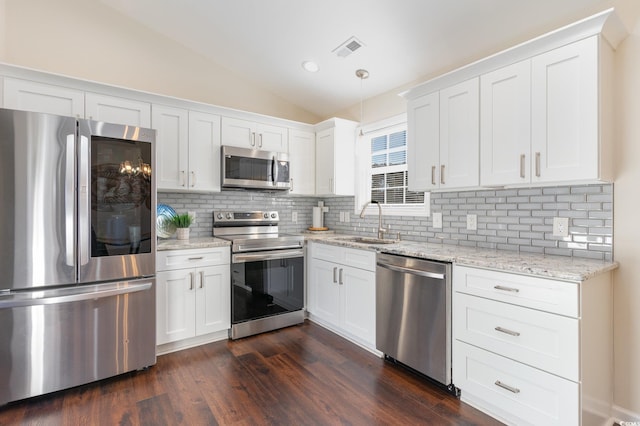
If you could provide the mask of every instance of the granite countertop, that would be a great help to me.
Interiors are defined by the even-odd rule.
[[[611,262],[580,258],[550,255],[546,255],[481,248],[474,248],[461,246],[408,241],[401,241],[390,244],[365,244],[347,240],[351,236],[342,234],[328,235],[305,235],[306,240],[317,241],[333,245],[370,250],[383,253],[388,253],[455,263],[459,265],[477,267],[568,281],[583,281],[614,269],[619,266],[617,262]]]
[[[189,249],[212,248],[232,245],[230,241],[212,237],[197,237],[195,238],[191,238],[187,240],[167,239],[159,239],[157,245],[157,251],[172,250]]]

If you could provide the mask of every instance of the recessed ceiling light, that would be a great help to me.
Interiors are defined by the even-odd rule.
[[[314,73],[320,70],[318,64],[312,61],[304,61],[302,64],[302,66],[306,71]]]

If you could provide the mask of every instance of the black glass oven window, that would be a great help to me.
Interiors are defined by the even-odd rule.
[[[151,151],[151,143],[92,136],[91,145],[90,179],[91,183],[91,257],[114,256],[151,252],[151,234],[152,220]]]
[[[257,261],[242,263],[233,263],[231,267],[232,289],[232,322],[237,323],[303,309],[304,280],[303,276],[304,264],[303,256],[292,258]]]

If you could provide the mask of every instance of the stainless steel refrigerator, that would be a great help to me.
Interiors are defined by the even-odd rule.
[[[156,192],[154,174],[155,134],[153,130],[36,113],[0,109],[0,404],[75,386],[155,364],[155,232]]]

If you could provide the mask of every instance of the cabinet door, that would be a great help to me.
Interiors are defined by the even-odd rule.
[[[291,193],[301,195],[315,195],[315,178],[316,174],[315,159],[315,133],[295,130],[289,130],[289,153],[290,165]]]
[[[157,273],[157,292],[156,299],[157,327],[156,331],[157,335],[156,344],[159,345],[192,337],[195,335],[195,316],[194,312],[195,294],[195,272],[191,269],[187,269],[162,272]]]
[[[191,111],[189,115],[189,190],[212,191],[220,191],[220,153],[221,141],[220,117],[216,115]]]
[[[440,91],[440,188],[457,188],[479,186],[479,85],[478,78],[474,78]]]
[[[481,116],[480,135],[481,165],[480,170],[481,176],[480,185],[503,185],[530,182],[531,147],[531,61],[527,60],[500,69],[482,76],[480,82]]]
[[[375,273],[345,266],[346,267],[340,267],[338,280],[342,294],[341,298],[342,308],[342,325],[345,331],[357,338],[375,347]]]
[[[282,127],[263,124],[257,126],[258,130],[256,140],[257,148],[261,150],[279,152],[288,152],[288,132],[286,128]]]
[[[334,193],[334,129],[332,128],[316,133],[316,195],[330,195]]]
[[[598,37],[593,37],[568,45],[537,56],[532,59],[532,122],[533,182],[561,181],[598,178],[598,172]]]
[[[222,117],[221,124],[222,144],[227,145],[246,148],[257,148],[256,132],[258,132],[254,123],[249,121],[226,117]]]
[[[440,134],[439,125],[439,92],[417,98],[409,102],[407,108],[408,140],[407,151],[408,182],[410,191],[428,191],[439,187],[440,162],[439,157]]]
[[[101,121],[111,123],[143,127],[146,128],[151,128],[151,105],[148,103],[122,98],[92,93],[86,93],[85,98],[85,117],[92,120]]]
[[[225,330],[230,328],[230,306],[231,302],[230,289],[230,269],[229,265],[223,265],[197,269],[195,305],[195,331],[196,335],[200,335]]]
[[[166,190],[187,189],[187,183],[189,142],[188,115],[188,110],[158,105],[153,105],[152,116],[152,127],[157,130],[156,145],[156,172],[157,188]]]
[[[3,108],[45,113],[66,116],[77,117],[84,118],[84,92],[63,87],[44,84],[24,80],[9,78],[5,78],[3,90]]]
[[[308,307],[310,312],[320,319],[335,326],[340,326],[340,289],[337,282],[339,265],[316,259],[312,259],[309,274],[309,294]]]

